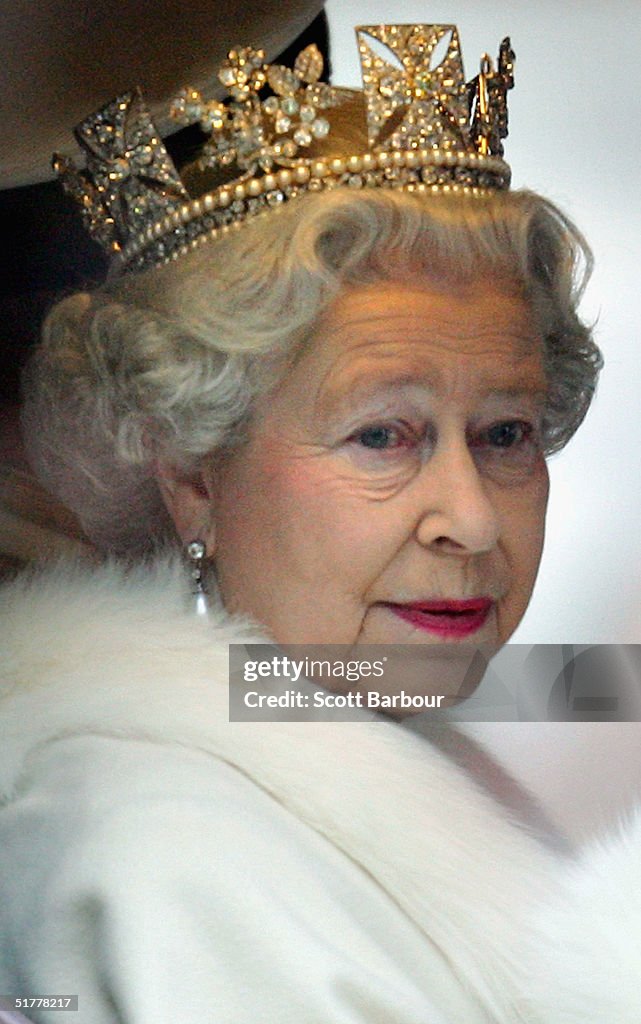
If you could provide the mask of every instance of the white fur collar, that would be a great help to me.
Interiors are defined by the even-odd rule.
[[[333,842],[372,875],[438,947],[495,1020],[508,1020],[516,982],[519,938],[540,895],[554,891],[555,861],[551,854],[508,820],[507,814],[461,770],[422,739],[391,722],[322,723],[229,723],[227,703],[227,643],[265,641],[250,625],[220,615],[210,624],[186,614],[181,565],[167,560],[126,575],[119,568],[108,565],[93,571],[65,566],[16,581],[0,593],[0,649],[4,650],[0,681],[0,798],[10,798],[37,747],[58,737],[89,732],[181,744],[205,750],[238,767],[287,808]]]
[[[641,1015],[641,811],[637,811],[616,833],[591,843],[576,861],[563,867],[561,898],[544,900],[535,915],[535,927],[524,936],[522,959],[524,966],[520,1005],[524,1020],[531,1024],[639,1024]]]

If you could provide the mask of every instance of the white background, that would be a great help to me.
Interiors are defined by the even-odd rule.
[[[535,189],[559,204],[578,224],[593,248],[597,265],[582,308],[586,318],[597,321],[597,340],[607,359],[597,397],[585,422],[567,449],[550,460],[551,490],[546,548],[534,598],[514,640],[523,643],[641,643],[641,226],[639,193],[641,188],[641,5],[628,0],[600,3],[589,0],[500,3],[495,0],[448,0],[444,3],[409,0],[329,0],[327,8],[331,29],[333,80],[336,85],[361,86],[353,26],[387,21],[458,24],[467,79],[477,73],[479,56],[486,51],[496,58],[500,40],[509,33],[516,56],[516,85],[509,95],[510,132],[505,155],[513,170],[513,186]]]

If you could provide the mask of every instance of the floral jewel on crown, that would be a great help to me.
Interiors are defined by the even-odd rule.
[[[219,81],[230,91],[231,100],[227,105],[216,100],[205,101],[196,89],[184,88],[172,103],[170,114],[177,122],[188,125],[198,121],[204,132],[209,133],[211,139],[203,147],[199,162],[205,167],[223,167],[235,163],[248,178],[260,171],[268,172],[276,165],[291,166],[295,158],[301,156],[314,140],[328,136],[330,124],[321,112],[341,102],[339,91],[319,81],[323,68],[323,57],[313,43],[299,54],[293,69],[278,65],[266,65],[264,51],[247,48],[231,51],[218,74]],[[272,94],[261,100],[259,95],[267,85]]]
[[[344,186],[401,188],[408,191],[461,192],[475,196],[510,187],[510,169],[503,159],[503,140],[507,134],[507,92],[513,85],[514,56],[507,38],[503,40],[496,65],[484,54],[478,76],[466,83],[456,26],[450,25],[377,25],[356,28],[364,90],[343,89],[322,82],[323,58],[314,44],[300,52],[292,68],[266,63],[264,51],[249,47],[231,50],[218,72],[218,79],[229,95],[225,101],[204,98],[198,90],[186,86],[172,101],[169,114],[180,126],[197,125],[202,139],[195,166],[217,180],[195,196],[183,182],[152,121],[139,91],[123,94],[75,128],[75,136],[86,158],[86,168],[79,171],[71,160],[57,155],[53,164],[65,188],[80,204],[89,232],[114,256],[114,270],[140,269],[174,259],[229,227],[304,193]],[[339,154],[332,150],[332,109],[349,104],[362,119],[364,143],[358,151]]]

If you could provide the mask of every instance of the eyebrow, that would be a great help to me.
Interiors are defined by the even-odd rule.
[[[375,380],[370,374],[355,373],[352,379],[346,383],[341,377],[337,386],[328,388],[322,387],[317,394],[314,404],[317,411],[336,411],[362,400],[374,400],[386,395],[395,396],[402,392],[415,391],[427,391],[436,392],[434,379],[426,375],[419,380],[414,376],[403,375],[377,376]]]
[[[439,394],[438,375],[427,370],[418,379],[415,374],[382,376],[372,381],[372,376],[361,373],[356,375],[352,383],[340,384],[336,389],[322,390],[316,397],[315,406],[317,411],[340,411],[343,407],[352,405],[356,402],[366,400],[375,400],[381,396],[397,397],[400,392],[429,392]],[[530,377],[522,377],[503,387],[493,387],[490,382],[478,395],[483,400],[490,398],[498,400],[528,398],[543,402],[548,395],[548,386]]]
[[[543,399],[547,397],[549,390],[549,385],[536,383],[532,381],[525,380],[520,381],[509,387],[497,388],[490,387],[481,393],[483,397],[487,396],[498,397],[499,399],[508,398],[535,397]]]

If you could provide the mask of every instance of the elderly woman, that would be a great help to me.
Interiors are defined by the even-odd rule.
[[[5,589],[0,826],[4,886],[0,990],[15,997],[78,995],[78,1024],[137,1024],[167,1021],[480,1022],[537,1019],[522,960],[538,953],[538,904],[556,900],[560,860],[533,830],[448,755],[393,722],[231,724],[228,717],[228,644],[271,641],[281,644],[405,644],[454,651],[468,642],[496,649],[514,632],[529,602],[542,550],[548,483],[545,455],[566,443],[586,413],[600,356],[575,310],[590,257],[580,236],[559,211],[535,194],[509,194],[499,150],[510,65],[505,47],[499,65],[475,79],[472,125],[430,114],[419,86],[408,113],[384,107],[396,127],[384,145],[371,109],[369,141],[350,110],[362,100],[322,89],[309,51],[294,72],[316,119],[302,118],[293,137],[318,149],[265,152],[265,134],[258,138],[265,167],[246,155],[255,121],[237,125],[268,79],[274,94],[260,116],[295,119],[293,78],[266,68],[254,51],[236,51],[224,69],[236,106],[232,115],[186,91],[176,103],[228,126],[242,176],[186,203],[156,137],[142,129],[104,168],[94,153],[108,116],[81,127],[96,177],[66,176],[92,213],[108,197],[101,230],[120,262],[145,272],[115,277],[98,292],[68,297],[51,313],[29,374],[26,425],[40,478],[79,515],[89,537],[117,559],[88,571],[62,565]],[[367,31],[402,54],[435,45],[451,26]],[[186,609],[187,571],[168,551],[178,539],[192,559],[200,593],[209,590],[209,617]],[[148,146],[138,180],[161,182],[153,195],[130,192],[140,145]],[[108,107],[124,139],[135,98]],[[325,112],[349,108],[332,142]],[[210,157],[217,173],[228,165],[221,142]],[[450,41],[446,69],[455,78],[456,44]],[[34,1020],[50,1020],[49,1012],[24,1001]],[[268,162],[289,151],[285,175]],[[442,149],[426,146],[432,131],[442,134]],[[377,64],[378,98],[389,95]],[[142,209],[146,223],[125,234]]]

